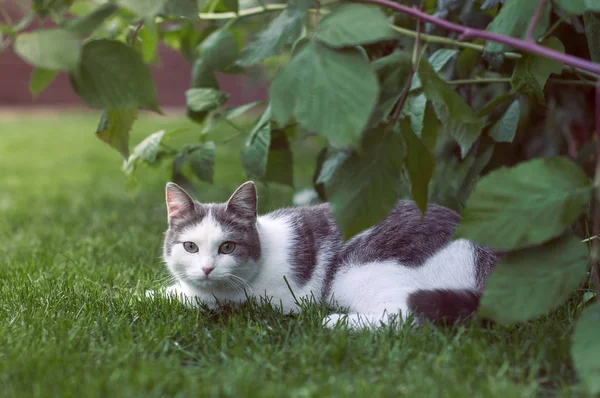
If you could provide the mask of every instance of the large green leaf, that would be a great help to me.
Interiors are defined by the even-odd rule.
[[[16,39],[14,45],[15,52],[26,61],[34,66],[50,70],[74,70],[77,66],[80,60],[81,50],[81,45],[77,37],[72,33],[68,31],[60,29],[39,29],[39,30],[19,34]]]
[[[253,65],[282,51],[287,44],[292,44],[300,35],[302,31],[307,11],[313,1],[309,0],[290,0],[285,10],[277,17],[273,20],[265,30],[258,34],[256,38],[243,49],[241,56],[237,63],[243,66]]]
[[[80,66],[70,77],[75,90],[84,101],[90,105],[109,109],[142,108],[159,111],[154,83],[149,69],[137,52],[122,42],[102,39],[87,42],[83,48]]]
[[[300,49],[290,62],[276,77],[270,88],[269,96],[274,118],[281,126],[286,124],[292,114],[302,127],[326,137],[333,146],[356,145],[378,99],[378,86],[377,77],[366,59],[356,50],[334,51],[319,43],[311,42]]]
[[[420,209],[423,214],[427,211],[428,189],[435,165],[435,161],[427,146],[418,138],[407,123],[402,123],[401,129],[406,141],[406,155],[405,162],[411,184],[411,193],[413,199]]]
[[[543,315],[562,304],[582,282],[586,274],[588,259],[586,246],[573,236],[564,236],[540,246],[506,254],[488,278],[484,296],[481,302],[480,314],[486,318],[490,318],[500,323],[505,324],[528,320],[535,317]]]
[[[594,303],[584,309],[577,321],[572,338],[571,354],[574,366],[579,376],[591,394],[600,394],[600,339],[598,339],[598,332],[600,329],[600,303]]]
[[[490,128],[489,135],[497,142],[512,142],[516,133],[520,116],[520,105],[518,100],[515,100],[508,108],[502,117]]]
[[[500,34],[508,36],[523,37],[538,6],[539,2],[529,0],[525,1],[521,0],[506,0],[503,5],[498,15],[494,18],[493,22],[489,25],[488,30]],[[533,37],[537,37],[545,32],[549,23],[551,7],[551,2],[547,2],[537,22]],[[510,48],[503,44],[493,42],[489,41],[485,46],[485,50],[489,52],[495,52],[506,51]]]
[[[222,70],[233,64],[237,57],[239,52],[237,40],[233,33],[226,29],[220,29],[208,35],[199,46],[200,54],[205,64],[212,69]]]
[[[242,164],[247,176],[252,179],[262,181],[265,179],[270,145],[271,141],[271,107],[267,108],[248,135],[240,155]]]
[[[96,132],[97,137],[108,144],[122,154],[125,159],[127,160],[129,156],[129,133],[137,117],[137,109],[113,109],[111,110],[104,110],[102,114],[101,119]]]
[[[590,52],[591,60],[597,63],[600,63],[600,13],[586,12],[583,17],[585,25],[585,29],[588,46]]]
[[[117,0],[117,3],[121,6],[132,11],[136,14],[141,17],[150,17],[154,16],[160,12],[164,7],[167,1],[168,0]]]
[[[388,215],[399,197],[404,149],[401,136],[395,132],[387,131],[385,126],[366,132],[363,141],[361,154],[354,153],[343,161],[337,168],[326,184],[326,190],[332,212],[345,237],[348,238],[373,225]]]
[[[159,34],[158,29],[155,23],[151,22],[146,22],[140,30],[138,34],[138,38],[141,39],[141,51],[144,62],[149,63],[153,61],[156,57],[157,48],[159,40]]]
[[[600,2],[597,0],[555,0],[556,5],[557,4],[566,11],[570,13],[582,14],[586,11],[593,11],[597,12],[600,11]]]
[[[545,103],[543,90],[548,79],[552,73],[561,74],[563,67],[562,63],[548,58],[530,54],[525,54],[521,59],[517,60],[516,65],[511,78],[511,84],[515,91],[521,94],[531,97],[541,104]],[[542,45],[564,53],[565,50],[563,44],[555,37],[550,37],[543,42]]]
[[[204,181],[212,183],[213,179],[215,158],[215,146],[213,142],[207,142],[202,144],[198,144],[188,147],[188,154],[187,159],[189,162],[192,172],[199,178]]]
[[[422,93],[410,93],[402,109],[401,114],[403,117],[408,116],[410,120],[411,126],[414,132],[419,136],[421,135],[424,128],[424,123],[426,123],[425,115],[427,102],[426,96]],[[436,122],[437,119],[435,113],[429,115],[435,119],[431,122]]]
[[[475,141],[480,135],[484,125],[483,121],[469,106],[454,89],[441,79],[426,59],[422,59],[420,65],[419,72],[423,88],[428,100],[432,101],[437,114],[443,125],[445,130],[455,139],[460,146],[462,155],[465,156]]]
[[[92,33],[104,23],[106,19],[107,19],[114,15],[118,10],[118,6],[111,3],[107,3],[99,6],[93,11],[87,15],[70,20],[65,25],[65,29],[78,36],[86,36]]]
[[[269,150],[265,177],[265,181],[275,182],[293,187],[293,156],[286,134],[281,130],[274,130],[270,133],[272,134]]]
[[[219,91],[211,88],[194,88],[186,91],[187,106],[189,110],[196,112],[203,112],[215,109],[227,101],[229,97],[228,94]]]
[[[48,70],[40,68],[34,68],[30,81],[29,87],[30,91],[34,97],[37,97],[41,91],[43,91],[56,77],[58,72],[53,70]]]
[[[468,199],[461,223],[456,233],[456,237],[471,239],[486,246],[510,250],[536,245],[558,236],[578,218],[591,198],[591,183],[587,176],[574,162],[562,157],[541,158],[519,164],[515,167],[495,170],[481,179]]]
[[[219,89],[219,83],[213,71],[204,59],[198,58],[194,63],[192,74],[192,88],[211,88],[217,90]]]
[[[397,36],[395,32],[390,26],[387,18],[383,11],[379,8],[374,6],[362,4],[343,4],[335,9],[329,14],[322,19],[315,34],[316,38],[330,46],[335,47],[344,47],[370,43],[393,38]]]

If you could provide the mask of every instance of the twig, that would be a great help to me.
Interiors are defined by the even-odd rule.
[[[255,7],[242,10],[237,13],[233,12],[213,13],[199,13],[199,18],[203,20],[214,20],[227,19],[239,17],[239,18],[261,14],[269,12],[272,12],[284,10],[287,6],[287,4],[266,4],[263,6]]]
[[[315,30],[317,30],[319,26],[320,20],[321,6],[321,2],[320,0],[316,0],[316,5],[315,26]]]
[[[535,42],[537,41],[533,38],[533,34],[536,26],[546,2],[546,0],[539,0],[539,3],[537,8],[531,20],[528,28],[526,34],[526,40],[531,42]]]
[[[390,119],[389,129],[390,127],[391,129],[398,119],[400,115],[402,109],[406,101],[415,74],[418,68],[420,48],[421,42],[421,22],[419,19],[417,22],[417,35],[413,51],[412,63],[412,67],[398,102]]]
[[[422,20],[461,34],[459,40],[464,40],[478,38],[507,45],[529,53],[535,54],[561,62],[567,65],[600,75],[600,64],[595,63],[581,58],[559,52],[549,48],[541,46],[535,43],[483,30],[468,27],[435,17],[424,12],[415,7],[411,7],[396,3],[390,0],[363,0],[364,2],[379,5]]]
[[[511,78],[507,77],[500,77],[496,78],[485,78],[463,79],[451,80],[445,82],[448,84],[453,85],[476,84],[497,84],[510,83]],[[549,79],[546,83],[553,84],[562,85],[581,86],[596,87],[595,82],[577,80],[565,79]]]
[[[573,17],[577,15],[572,13],[568,13],[564,15],[551,26],[539,39],[538,42],[542,42],[547,38],[552,35],[564,21]]]

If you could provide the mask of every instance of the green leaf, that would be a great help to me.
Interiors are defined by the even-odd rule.
[[[475,141],[480,135],[484,125],[484,121],[476,114],[455,90],[439,77],[427,60],[422,59],[420,65],[419,71],[424,91],[428,100],[432,101],[436,112],[443,125],[445,130],[455,139],[460,146],[463,158],[472,146]]]
[[[564,236],[540,246],[506,254],[495,268],[487,281],[479,312],[482,317],[489,318],[503,324],[525,321],[545,314],[561,305],[582,282],[586,274],[588,259],[586,247],[574,236]]]
[[[415,94],[415,93],[409,94],[400,114],[404,117],[408,116],[410,120],[411,127],[416,134],[420,136],[424,127],[427,100],[426,96],[422,93]],[[436,119],[435,114],[432,114],[435,123]]]
[[[32,9],[38,14],[43,17],[50,15],[62,15],[69,7],[73,0],[33,0]]]
[[[117,0],[117,4],[133,12],[137,15],[141,17],[152,17],[156,15],[163,10],[167,0]]]
[[[271,142],[271,107],[267,108],[248,135],[240,155],[242,164],[247,176],[252,179],[264,181],[266,173],[269,153],[269,149]]]
[[[346,150],[336,151],[330,152],[328,149],[327,156],[322,165],[318,176],[316,180],[316,184],[326,183],[330,180],[335,173],[338,168],[343,164],[352,156],[352,152]]]
[[[77,66],[79,62],[81,53],[81,46],[79,41],[75,35],[65,30],[59,29],[39,29],[39,30],[19,34],[16,39],[14,45],[15,52],[23,59],[34,66],[50,70],[74,70]]]
[[[406,144],[406,155],[405,162],[411,184],[411,193],[413,199],[421,211],[423,215],[426,214],[428,198],[428,189],[435,165],[435,161],[427,146],[416,136],[409,125],[403,122],[401,130],[405,138]]]
[[[217,79],[213,71],[202,58],[198,58],[194,63],[192,74],[192,88],[211,88],[217,90],[219,89],[219,84]]]
[[[497,169],[481,179],[468,199],[461,223],[456,233],[456,238],[467,238],[489,247],[510,250],[539,244],[558,236],[578,218],[591,198],[591,183],[587,176],[574,162],[562,157],[537,158],[514,167]]]
[[[197,20],[199,11],[198,7],[197,0],[167,0],[165,4],[163,9],[162,14],[171,16],[187,18],[193,21]]]
[[[404,149],[401,136],[395,133],[386,133],[384,126],[366,132],[363,141],[361,154],[354,153],[350,156],[338,167],[333,175],[326,183],[326,190],[332,212],[345,237],[348,238],[373,225],[388,215],[399,197]]]
[[[269,148],[265,177],[265,181],[275,182],[293,187],[293,156],[286,134],[280,130],[275,130],[271,132],[271,140]]]
[[[187,159],[189,162],[191,167],[191,171],[201,180],[212,183],[213,179],[215,158],[215,146],[213,142],[206,142],[206,143],[194,145],[188,148],[188,154]]]
[[[303,128],[318,133],[328,139],[331,145],[336,146],[354,145],[358,141],[378,98],[378,84],[376,75],[362,55],[355,50],[334,51],[316,42],[311,42],[300,49],[290,62],[277,76],[270,87],[269,96],[273,114],[279,125],[286,125],[292,113]]]
[[[205,64],[212,69],[222,70],[234,63],[239,53],[237,39],[231,31],[224,29],[219,29],[208,36],[199,46],[200,54]]]
[[[396,32],[392,29],[386,16],[380,8],[374,6],[362,4],[343,4],[335,9],[329,14],[322,19],[314,36],[322,42],[332,47],[345,47],[376,42],[397,37]]]
[[[539,1],[505,0],[503,5],[499,13],[489,26],[487,30],[503,35],[524,38],[530,22],[538,6]],[[551,6],[551,2],[547,2],[537,22],[536,27],[533,33],[534,37],[538,37],[545,32],[549,24]],[[491,42],[487,42],[484,49],[488,52],[496,52],[507,51],[511,48],[503,44]]]
[[[34,68],[32,74],[30,81],[29,87],[30,91],[34,97],[37,97],[41,91],[42,91],[54,80],[58,73],[57,71],[43,69],[41,68]]]
[[[515,136],[519,122],[520,114],[520,105],[518,100],[514,100],[504,114],[490,129],[489,134],[496,142],[512,142]]]
[[[491,138],[487,136],[482,136],[476,151],[471,157],[466,159],[463,163],[466,167],[468,163],[468,168],[460,186],[454,196],[459,203],[464,203],[469,196],[473,188],[473,186],[480,176],[481,173],[490,161],[493,155],[495,147],[495,141]]]
[[[165,135],[165,130],[161,130],[148,136],[135,147],[132,154],[129,157],[124,167],[125,172],[128,176],[133,172],[139,163],[143,161],[149,164],[153,164],[157,160],[160,149],[160,145]]]
[[[434,153],[437,143],[439,123],[436,117],[434,109],[430,106],[426,106],[426,101],[423,106],[424,110],[422,118],[423,122],[421,131],[417,131],[415,128],[412,117],[411,118],[411,125],[414,131],[421,139],[423,143],[428,148],[431,153]]]
[[[435,72],[440,72],[447,63],[459,52],[454,49],[439,49],[434,52],[429,58],[429,63]],[[411,84],[410,91],[418,89],[422,86],[420,78],[416,73]]]
[[[142,46],[141,44],[142,55],[144,62],[148,63],[152,61],[156,58],[156,54],[159,38],[159,36],[156,24],[147,21],[144,25],[139,31],[138,36],[141,40]]]
[[[79,96],[89,105],[110,109],[133,108],[144,108],[159,112],[156,96],[156,92],[150,71],[138,53],[124,43],[111,40],[101,39],[87,42],[83,48],[80,66],[71,76],[71,82]]]
[[[569,13],[582,14],[586,11],[593,11],[600,12],[600,3],[596,0],[555,0],[555,4],[556,3],[564,10]]]
[[[598,332],[600,329],[600,303],[594,303],[583,310],[576,324],[572,338],[571,355],[573,359],[573,363],[579,377],[585,385],[589,393],[593,395],[600,393],[600,341],[598,338]]]
[[[101,5],[90,13],[84,16],[70,20],[65,25],[65,29],[71,32],[77,36],[86,36],[92,33],[97,29],[109,18],[117,12],[119,8],[115,5],[111,3],[107,3]]]
[[[544,104],[545,100],[543,91],[546,83],[549,77],[552,73],[561,74],[563,67],[563,63],[547,58],[530,54],[525,54],[521,59],[517,60],[516,65],[511,78],[511,84],[515,91],[519,93],[533,98],[540,104]],[[565,50],[563,44],[555,37],[550,37],[543,42],[542,45],[563,53]]]
[[[121,153],[126,160],[129,158],[129,133],[136,119],[138,113],[136,109],[115,109],[113,110],[104,110],[102,114],[100,122],[96,132],[97,137]]]
[[[591,12],[586,12],[583,17],[588,45],[592,61],[600,64],[600,14]]]
[[[188,109],[197,112],[209,111],[215,109],[227,101],[230,95],[211,88],[194,88],[186,91],[187,105]]]
[[[280,53],[287,44],[291,44],[297,40],[302,31],[307,11],[313,1],[309,0],[290,0],[286,9],[277,17],[273,20],[265,30],[258,34],[256,38],[243,49],[241,56],[237,63],[242,66],[248,66],[256,64],[265,59]]]

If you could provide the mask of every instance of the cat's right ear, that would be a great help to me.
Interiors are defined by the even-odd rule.
[[[186,219],[194,208],[194,204],[193,199],[189,196],[185,190],[175,183],[169,182],[166,186],[166,201],[168,213],[168,217],[169,225],[174,225]]]

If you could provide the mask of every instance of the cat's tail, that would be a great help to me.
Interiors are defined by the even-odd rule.
[[[431,289],[433,290],[418,290],[410,294],[408,300],[409,307],[418,321],[427,320],[438,325],[451,325],[457,322],[466,320],[476,313],[482,293],[472,290]]]

